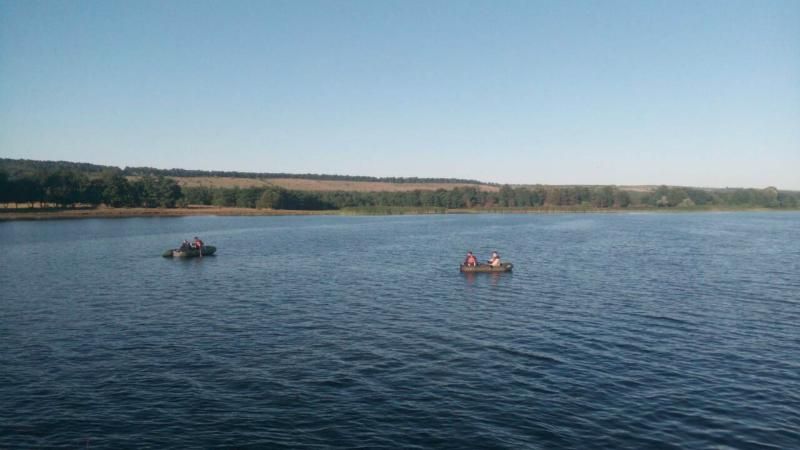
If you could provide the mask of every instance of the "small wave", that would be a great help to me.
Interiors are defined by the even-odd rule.
[[[550,355],[519,349],[503,346],[494,345],[486,347],[489,350],[496,351],[508,355],[516,357],[520,357],[536,361],[554,364],[564,364],[564,361],[556,357]]]

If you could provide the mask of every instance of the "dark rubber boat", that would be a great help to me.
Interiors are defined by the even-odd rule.
[[[480,273],[484,272],[488,273],[503,272],[510,272],[513,267],[513,263],[501,263],[501,265],[497,267],[493,267],[487,264],[480,264],[476,266],[467,266],[463,264],[460,267],[460,271],[466,273]]]
[[[200,257],[200,251],[193,249],[171,249],[166,251],[161,255],[164,257],[178,257],[185,258]],[[210,256],[214,254],[217,248],[213,246],[202,246],[202,256]]]

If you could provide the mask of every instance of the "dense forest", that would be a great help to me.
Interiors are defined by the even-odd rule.
[[[657,208],[736,207],[795,208],[800,207],[800,192],[783,192],[774,188],[760,189],[730,189],[713,191],[691,188],[661,186],[650,192],[630,192],[614,186],[585,187],[575,186],[548,186],[518,187],[502,186],[498,192],[489,192],[470,187],[457,187],[449,190],[393,192],[348,192],[344,191],[320,192],[291,191],[275,187],[265,188],[207,188],[203,187],[183,188],[184,201],[189,204],[284,209],[330,209],[387,207],[444,208],[450,209],[467,208],[538,208],[542,207],[599,208]]]
[[[60,208],[73,207],[80,205],[93,206],[104,205],[112,207],[162,207],[171,208],[177,206],[182,198],[181,188],[174,180],[163,177],[143,177],[134,181],[130,181],[118,172],[103,172],[91,177],[84,173],[66,169],[57,169],[52,171],[40,171],[33,175],[9,176],[6,172],[0,171],[0,203],[20,205],[31,207],[55,206]]]
[[[240,188],[180,187],[176,181],[158,172],[136,172],[136,176],[129,178],[124,171],[114,167],[77,163],[6,160],[0,162],[0,204],[28,207],[41,206],[69,207],[105,205],[111,207],[171,207],[192,205],[299,210],[322,210],[352,208],[435,208],[448,209],[537,208],[679,208],[735,207],[800,208],[800,192],[780,191],[772,187],[764,189],[705,189],[662,186],[647,192],[625,190],[615,186],[553,186],[539,185],[527,187],[502,186],[497,192],[489,192],[472,186],[448,189],[395,192],[357,192],[343,191],[321,192],[288,190],[277,187]]]
[[[354,176],[350,175],[270,173],[245,172],[233,171],[212,171],[177,169],[159,169],[144,167],[126,167],[123,171],[124,175],[135,176],[142,176],[146,175],[155,176],[190,177],[228,177],[261,179],[280,178],[341,181],[372,182],[405,183],[438,183],[461,184],[486,184],[476,180],[448,178],[389,177]]]
[[[49,172],[61,169],[66,169],[89,174],[94,174],[106,172],[118,172],[122,175],[138,177],[146,176],[159,177],[226,177],[260,179],[281,178],[343,181],[409,183],[483,184],[479,181],[475,180],[448,178],[387,177],[354,176],[348,175],[314,174],[263,173],[253,172],[188,170],[184,169],[159,169],[147,167],[126,167],[122,169],[117,167],[62,161],[42,161],[0,158],[0,170],[12,176],[25,176],[43,172]]]

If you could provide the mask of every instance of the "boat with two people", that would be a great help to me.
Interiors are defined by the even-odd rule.
[[[468,251],[464,262],[460,266],[460,271],[466,273],[480,273],[484,272],[488,273],[509,272],[513,269],[513,264],[508,262],[505,263],[500,260],[500,256],[495,250],[492,254],[492,257],[484,264],[480,264],[474,254],[470,251]]]
[[[216,251],[216,247],[204,244],[198,237],[195,237],[193,241],[184,240],[179,248],[166,250],[162,255],[164,257],[174,257],[187,258],[209,256],[213,255]]]

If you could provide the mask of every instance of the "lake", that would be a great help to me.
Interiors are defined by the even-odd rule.
[[[767,213],[462,215],[359,217],[215,217],[98,219],[0,223],[0,448],[529,448],[800,448],[800,212]],[[514,265],[513,273],[463,275],[457,269],[469,249],[485,261],[494,249]],[[216,256],[189,260],[161,258],[161,252],[195,236],[218,248]]]

